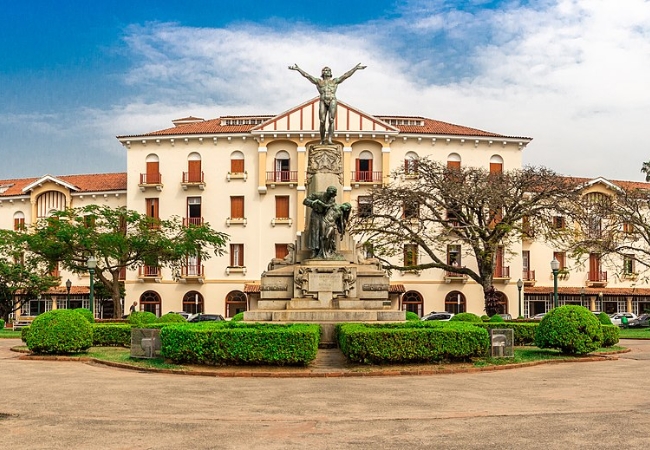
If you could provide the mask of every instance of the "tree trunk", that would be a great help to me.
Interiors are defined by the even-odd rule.
[[[122,318],[124,314],[121,302],[121,287],[119,279],[119,271],[113,274],[113,282],[111,287],[111,291],[114,308],[114,317],[118,319]]]

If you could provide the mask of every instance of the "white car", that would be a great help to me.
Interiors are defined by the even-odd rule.
[[[625,312],[619,312],[621,313],[617,313],[610,315],[610,319],[611,319],[613,325],[618,325],[618,326],[622,325],[622,317],[626,317],[628,323],[633,320],[637,320],[637,315],[633,313]]]

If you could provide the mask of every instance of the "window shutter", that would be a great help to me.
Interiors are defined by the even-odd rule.
[[[147,176],[146,183],[149,184],[155,184],[160,183],[159,161],[154,161],[152,162],[146,162],[146,178]]]

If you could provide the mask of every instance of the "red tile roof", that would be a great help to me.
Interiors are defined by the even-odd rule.
[[[66,175],[62,176],[52,176],[52,178],[58,179],[74,186],[78,188],[78,192],[93,192],[116,191],[126,190],[127,186],[127,173],[104,173],[102,174]],[[22,189],[44,177],[39,177],[35,178],[28,178],[0,180],[0,192],[4,186],[9,186],[5,191],[0,193],[0,197],[6,197],[24,195]]]
[[[165,129],[139,135],[118,136],[118,138],[125,138],[134,137],[209,134],[230,133],[247,133],[259,124],[227,125],[225,119],[227,118],[229,122],[236,119],[259,118],[271,119],[275,116],[228,116],[194,123],[181,124]],[[429,134],[486,137],[503,138],[532,139],[525,137],[513,137],[468,127],[422,117],[400,116],[375,116],[378,120],[399,119],[421,121],[424,125],[392,125],[404,133],[415,134]]]

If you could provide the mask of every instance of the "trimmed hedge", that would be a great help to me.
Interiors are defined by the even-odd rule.
[[[593,313],[583,306],[571,305],[566,305],[550,310],[542,319],[536,333],[535,344],[540,348],[555,348],[566,354],[579,355],[591,353],[601,347],[603,340],[603,327]]]
[[[506,321],[502,318],[502,317],[497,314],[496,314],[491,317],[490,316],[489,322],[496,323],[494,322],[498,322],[501,323]]]
[[[135,311],[130,314],[128,320],[130,324],[138,326],[142,326],[146,325],[151,324],[157,321],[156,315],[150,312],[145,311],[141,312],[139,311]]]
[[[119,346],[130,347],[131,333],[132,326],[127,324],[93,324],[93,346],[102,346],[106,347],[115,346]]]
[[[407,311],[405,317],[406,320],[409,321],[417,321],[421,319],[416,313],[409,311]]]
[[[24,334],[27,347],[34,353],[51,354],[65,354],[85,351],[93,345],[93,333],[92,326],[82,314],[75,310],[53,310],[40,315],[35,318],[29,328],[29,332]]]
[[[171,312],[162,316],[155,321],[158,323],[186,323],[187,321],[184,317],[179,314]]]
[[[4,329],[5,323],[6,322],[2,319],[0,319],[0,330]]]
[[[602,325],[613,325],[611,319],[607,313],[603,312],[600,312],[597,317],[599,321]]]
[[[76,308],[72,310],[80,314],[87,319],[89,323],[94,323],[95,321],[93,314],[89,309],[85,308]]]
[[[370,324],[347,323],[337,325],[337,334],[339,346],[346,357],[351,361],[369,364],[423,362],[434,362],[448,360],[468,360],[472,357],[486,355],[489,348],[489,336],[487,331],[471,324],[460,322],[419,322],[392,324]]]
[[[320,326],[315,324],[290,324],[286,325],[264,324],[250,324],[239,322],[225,321],[194,324],[176,324],[167,326],[161,329],[162,355],[176,363],[215,365],[230,364],[293,365],[306,365],[315,359],[320,337]]]
[[[472,313],[464,312],[465,313],[460,313],[453,316],[450,320],[451,321],[470,322],[477,323],[481,323],[482,319],[477,315]]]
[[[602,347],[610,347],[615,345],[619,342],[620,334],[620,330],[618,326],[612,325],[601,325],[603,336]]]
[[[243,321],[244,317],[244,313],[242,312],[235,314],[231,319],[231,321],[235,321],[235,322],[239,321]]]

